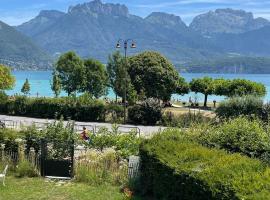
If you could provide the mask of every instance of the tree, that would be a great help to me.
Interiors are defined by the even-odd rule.
[[[217,79],[213,80],[214,84],[214,94],[218,96],[227,96],[229,92],[229,86],[231,82],[231,80],[225,80],[227,79],[219,78],[221,79]]]
[[[5,66],[0,64],[0,90],[9,90],[13,88],[15,83],[15,79],[14,76],[11,75],[11,71],[9,67]]]
[[[29,95],[30,93],[30,84],[27,78],[26,80],[22,87],[21,92],[25,95]]]
[[[201,93],[205,95],[204,103],[204,107],[208,107],[207,106],[208,95],[212,95],[213,94],[215,90],[214,89],[214,80],[212,78],[208,77],[204,77],[204,78],[193,79],[190,83],[190,87],[191,91],[195,92],[196,93]]]
[[[84,61],[85,71],[85,79],[86,77],[85,84],[81,89],[82,92],[86,92],[86,91],[93,95],[96,98],[106,95],[107,91],[108,81],[108,77],[105,66],[100,62],[96,60],[90,59]]]
[[[189,85],[185,80],[183,77],[180,77],[178,81],[178,84],[176,89],[176,93],[180,95],[188,94],[190,89],[189,86]]]
[[[60,95],[61,91],[61,81],[56,71],[54,71],[53,74],[53,79],[51,84],[51,88],[55,95],[55,97],[58,97]]]
[[[228,86],[228,91],[226,95],[227,96],[231,97],[234,96],[240,96],[253,95],[257,96],[262,97],[266,95],[266,89],[264,85],[260,83],[257,83],[249,80],[241,79],[233,79],[235,80],[231,80],[229,85]]]
[[[129,65],[128,70],[131,80],[133,86],[137,93],[141,96],[144,92],[147,98],[157,98],[165,101],[170,100],[172,94],[176,92],[179,82],[179,75],[172,64],[164,57],[160,54],[156,52],[145,52],[138,55],[134,56],[129,59]]]
[[[107,67],[108,74],[109,78],[109,83],[110,87],[114,90],[114,92],[116,95],[116,102],[117,100],[117,96],[122,97],[122,101],[125,102],[124,98],[125,88],[125,83],[127,86],[126,90],[127,94],[127,100],[129,103],[133,103],[136,101],[137,97],[137,93],[134,88],[134,87],[131,82],[130,77],[127,70],[128,66],[125,66],[129,64],[125,62],[125,58],[121,55],[119,51],[116,52],[109,56]]]
[[[67,92],[69,96],[73,93],[75,93],[85,85],[85,80],[84,78],[85,74],[85,70],[84,63],[81,59],[81,58],[77,56],[74,52],[68,52],[62,55],[61,55],[56,64],[56,70],[61,81],[61,85],[63,89],[63,90]]]

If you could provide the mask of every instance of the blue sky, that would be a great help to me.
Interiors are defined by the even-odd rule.
[[[227,8],[242,9],[253,12],[256,17],[262,17],[266,18],[270,20],[270,0],[103,0],[103,2],[118,3],[125,4],[129,7],[130,13],[138,15],[144,17],[154,11],[159,11],[171,13],[175,14],[181,17],[186,23],[190,23],[194,16],[206,12],[210,10],[214,10],[218,8]],[[0,20],[11,25],[17,25],[29,20],[34,17],[38,14],[40,10],[53,9],[57,10],[66,11],[70,5],[74,5],[80,3],[86,2],[91,0],[0,0]]]

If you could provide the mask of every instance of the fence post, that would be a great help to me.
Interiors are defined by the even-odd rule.
[[[2,162],[4,162],[5,152],[4,153],[5,148],[5,144],[1,144],[0,148],[1,146],[1,152]]]
[[[46,144],[45,139],[41,139],[41,153],[40,168],[40,173],[43,178],[45,175],[45,165],[46,149]]]

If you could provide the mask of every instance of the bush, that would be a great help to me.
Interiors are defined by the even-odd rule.
[[[237,152],[242,153],[251,157],[255,157],[259,158],[266,154],[270,153],[270,143],[269,145],[270,138],[269,134],[265,131],[262,122],[258,120],[249,120],[243,117],[240,117],[235,119],[225,122],[217,128],[215,134],[212,134],[210,139],[212,144],[215,144],[221,148],[228,150],[232,152]]]
[[[136,134],[131,131],[130,133],[125,134],[121,133],[116,130],[111,132],[106,129],[100,129],[98,133],[98,134],[90,136],[91,140],[90,144],[86,144],[91,148],[94,148],[100,150],[98,151],[102,151],[107,148],[111,148],[115,149],[119,157],[126,158],[126,160],[129,156],[134,155],[138,155],[139,151],[139,146],[141,142],[141,140]]]
[[[185,139],[187,140],[196,142],[204,146],[209,147],[213,147],[223,149],[229,151],[233,153],[237,152],[246,155],[250,157],[255,157],[267,162],[270,163],[270,137],[264,124],[259,120],[251,120],[247,118],[243,117],[236,118],[226,121],[221,124],[217,125],[213,125],[205,123],[199,124],[194,124],[187,129],[182,131],[174,130],[167,130],[166,132]]]
[[[216,109],[216,113],[218,117],[223,118],[230,118],[237,117],[241,115],[252,117],[257,116],[261,116],[261,114],[263,106],[263,100],[260,98],[253,96],[247,96],[243,97],[234,97],[224,101],[220,103],[219,107]]]
[[[214,120],[208,117],[207,117],[200,113],[194,113],[196,114],[190,113],[183,114],[179,115],[176,115],[171,112],[166,112],[162,117],[162,125],[168,127],[179,127],[181,128],[185,127],[189,127],[193,124],[206,123],[212,122]]]
[[[82,97],[78,97],[48,98],[28,98],[24,96],[18,96],[14,99],[9,100],[5,102],[0,101],[0,113],[3,114],[22,116],[33,117],[38,118],[55,119],[56,115],[58,117],[62,116],[66,119],[70,119],[78,121],[86,121],[101,122],[105,121],[105,117],[106,113],[116,113],[116,118],[122,116],[122,107],[115,105],[106,105],[103,101],[91,99],[87,99],[85,95]]]
[[[23,161],[20,161],[17,167],[16,172],[16,176],[20,178],[25,177],[34,177],[38,176],[38,175],[35,169],[31,164],[30,162],[26,160],[21,160]]]
[[[151,196],[155,199],[169,199],[171,200],[184,199],[263,199],[268,198],[270,194],[269,190],[270,184],[270,169],[260,161],[236,154],[231,155],[222,150],[212,149],[207,148],[195,143],[186,140],[181,137],[174,134],[164,134],[156,136],[152,139],[145,142],[140,148],[141,162],[141,183],[143,194]]]
[[[75,164],[76,169],[75,174],[76,181],[80,182],[84,182],[95,186],[105,184],[103,183],[108,183],[116,185],[121,185],[126,184],[128,179],[127,175],[128,167],[128,161],[120,161],[116,152],[112,149],[106,149],[102,152],[91,150],[86,153],[80,156]]]
[[[16,139],[22,137],[22,136],[23,135],[18,132],[14,130],[10,129],[0,129],[0,144],[5,144],[5,149],[6,151],[17,152],[18,150],[18,143],[15,142]]]
[[[162,119],[162,109],[158,100],[152,99],[147,99],[147,100],[142,103],[143,104],[133,106],[128,109],[128,114],[129,120],[130,122],[135,124],[152,125],[156,125],[156,123]]]

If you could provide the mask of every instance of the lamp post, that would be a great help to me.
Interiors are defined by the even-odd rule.
[[[128,45],[130,41],[131,43],[130,48],[134,49],[135,47],[136,49],[136,45],[134,40],[133,39],[129,39],[123,40],[124,39],[119,39],[117,43],[116,48],[120,49],[121,47],[121,43],[125,44],[124,45],[124,50],[125,54],[124,52],[125,58],[125,68],[124,72],[125,70],[124,85],[124,123],[126,123],[126,113],[127,103],[126,105],[127,97],[127,55]]]

